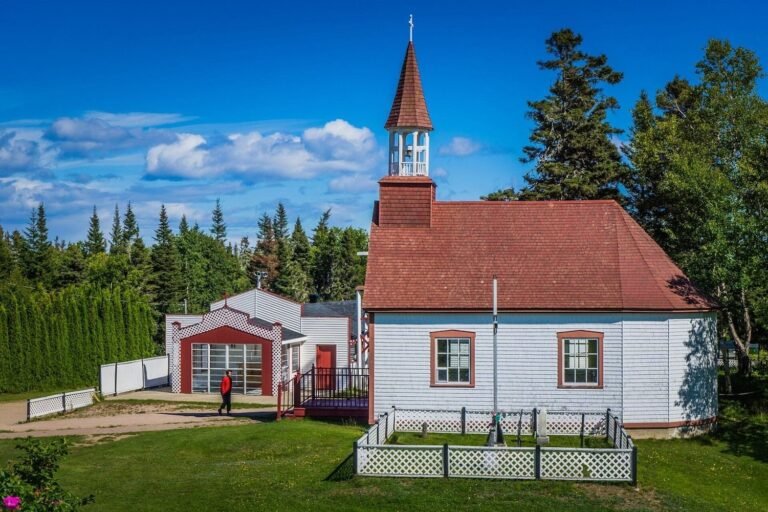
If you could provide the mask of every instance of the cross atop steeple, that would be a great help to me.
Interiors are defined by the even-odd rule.
[[[433,129],[423,92],[413,42],[413,16],[409,16],[410,40],[407,47],[395,96],[385,127],[390,133],[389,152],[389,174],[401,176],[429,176],[429,132]]]

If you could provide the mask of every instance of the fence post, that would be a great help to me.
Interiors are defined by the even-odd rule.
[[[312,372],[311,385],[311,399],[315,400],[316,386],[316,377],[315,366],[313,363],[311,371]]]
[[[376,432],[377,434],[376,439],[377,443],[375,444],[380,445],[380,417],[379,420],[377,422]]]
[[[114,374],[115,372],[114,381],[114,393],[113,397],[118,395],[117,391],[118,381],[118,362],[115,362],[115,369]]]
[[[617,444],[617,434],[618,422],[616,417],[614,417],[614,422],[613,443],[615,447]]]
[[[535,456],[534,465],[535,479],[540,480],[541,478],[541,446],[537,444],[535,448]]]
[[[358,473],[358,445],[357,441],[353,441],[353,474],[357,475]]]
[[[385,412],[384,414],[385,418],[385,442],[388,437],[388,420],[389,414]]]
[[[142,374],[142,390],[146,389],[146,378],[147,374],[145,365],[144,360],[142,356],[141,360]]]
[[[606,441],[607,439],[608,441],[610,432],[609,433],[610,415],[611,409],[607,408],[606,414],[605,425]]]
[[[632,486],[637,486],[637,447],[633,446],[632,450],[631,459],[631,482]]]
[[[532,414],[533,418],[533,435],[536,436],[538,431],[538,417],[537,410],[535,407]]]
[[[449,446],[447,443],[443,445],[443,476],[446,478],[450,477],[449,476]]]
[[[167,354],[167,385],[170,386],[171,384],[171,354]]]
[[[31,401],[29,398],[27,401],[27,419],[28,421],[31,420]]]
[[[585,420],[585,415],[583,412],[581,415],[581,420],[580,439],[580,443],[582,449],[584,446],[584,440]]]
[[[65,412],[66,412],[66,392],[63,392],[62,395],[62,411]]]
[[[466,407],[462,407],[461,414],[461,433],[462,435],[466,434]]]
[[[277,406],[276,417],[275,421],[280,421],[281,417],[281,410],[283,390],[283,384],[281,381],[278,385],[277,394]]]

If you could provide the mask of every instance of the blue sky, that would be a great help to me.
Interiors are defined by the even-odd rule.
[[[691,76],[708,38],[724,38],[755,51],[764,64],[768,61],[768,8],[763,3],[657,2],[405,2],[295,2],[278,2],[36,2],[5,2],[0,20],[0,204],[0,224],[6,229],[24,229],[32,207],[42,200],[47,207],[51,235],[70,240],[83,239],[92,207],[96,205],[106,232],[115,204],[133,203],[145,239],[151,239],[161,202],[167,204],[174,226],[182,213],[207,228],[215,198],[221,198],[231,240],[255,236],[257,218],[282,200],[292,218],[300,214],[306,227],[313,227],[322,211],[331,207],[333,224],[368,227],[377,181],[385,173],[386,133],[382,127],[389,111],[408,37],[407,14],[414,13],[416,50],[433,125],[431,166],[440,199],[473,199],[501,187],[521,187],[526,167],[518,162],[532,126],[525,118],[526,101],[544,96],[553,76],[538,69],[535,61],[546,58],[543,42],[552,31],[568,26],[583,35],[586,52],[607,54],[610,64],[624,73],[624,81],[608,90],[622,105],[611,121],[628,129],[631,109],[641,90],[656,91],[676,74]],[[768,94],[765,80],[760,93]]]

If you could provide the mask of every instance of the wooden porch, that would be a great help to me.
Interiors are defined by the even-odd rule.
[[[367,368],[319,368],[314,366],[308,372],[296,375],[293,379],[280,383],[278,387],[277,414],[278,420],[284,417],[343,418],[353,418],[365,421],[368,416],[368,404],[369,376]]]

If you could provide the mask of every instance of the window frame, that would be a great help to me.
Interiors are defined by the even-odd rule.
[[[475,333],[470,331],[456,330],[443,330],[441,331],[430,332],[430,387],[451,388],[475,388]],[[469,382],[441,382],[437,381],[437,341],[440,339],[469,339]]]
[[[557,387],[563,389],[603,389],[604,385],[604,370],[603,347],[604,333],[598,331],[574,330],[574,331],[557,332],[558,368],[557,367],[558,379]],[[565,382],[564,345],[564,340],[592,340],[597,339],[597,374],[598,383],[569,383]]]

